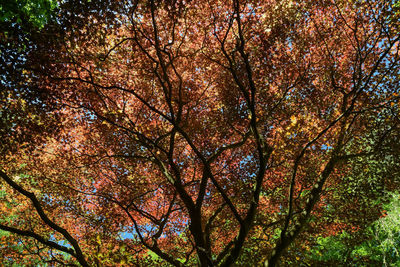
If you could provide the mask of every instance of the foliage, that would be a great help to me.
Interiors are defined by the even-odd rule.
[[[16,23],[21,24],[25,21],[30,23],[33,27],[42,28],[48,21],[52,15],[51,11],[57,6],[57,1],[49,0],[11,0],[2,2],[0,8],[0,22],[12,22]]]
[[[388,196],[388,203],[385,205],[382,217],[364,229],[360,230],[353,234],[345,231],[335,236],[322,237],[318,237],[316,244],[311,251],[308,261],[317,264],[329,264],[359,266],[369,265],[384,266],[398,266],[400,262],[399,250],[400,246],[399,239],[400,226],[399,221],[399,194],[395,193]],[[355,239],[359,240],[354,243]],[[360,240],[360,235],[363,236]]]
[[[374,232],[376,240],[379,246],[380,253],[378,255],[382,257],[382,261],[385,266],[400,266],[400,256],[399,252],[400,246],[400,194],[391,194],[391,200],[390,205],[387,205],[387,211],[385,211],[384,217],[380,219],[376,222]]]
[[[38,263],[119,266],[133,265],[216,266],[304,265],[310,262],[339,262],[338,253],[324,248],[333,247],[344,253],[355,247],[362,254],[363,242],[371,237],[365,228],[381,216],[381,199],[385,191],[395,191],[399,181],[399,90],[400,86],[399,31],[395,1],[285,1],[179,1],[88,1],[60,0],[56,18],[49,20],[27,8],[34,3],[50,12],[53,8],[48,1],[24,2],[6,13],[7,36],[2,35],[2,90],[0,163],[1,209],[0,222],[1,242],[3,264],[34,264]],[[38,27],[33,30],[12,22],[22,16]],[[376,233],[383,240],[394,239],[382,232],[388,221],[381,220]]]
[[[31,52],[35,45],[34,37],[54,15],[53,12],[57,2],[45,0],[38,1],[3,1],[0,7],[0,26],[2,30],[0,34],[0,82],[1,86],[0,95],[0,136],[2,140],[2,145],[0,148],[0,153],[12,152],[32,141],[32,137],[49,131],[49,129],[54,126],[49,119],[44,124],[44,117],[54,118],[54,114],[47,113],[49,107],[44,104],[44,96],[42,91],[32,85],[32,79],[30,71],[27,68],[27,55]]]

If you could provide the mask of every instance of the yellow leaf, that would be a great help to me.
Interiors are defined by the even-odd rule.
[[[294,125],[297,123],[297,119],[293,114],[290,119],[293,126]]]
[[[101,243],[101,239],[100,235],[97,235],[96,238],[97,243],[100,245],[102,242]]]

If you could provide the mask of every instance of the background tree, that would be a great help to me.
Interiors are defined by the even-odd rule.
[[[396,177],[379,176],[374,180],[361,180],[357,174],[364,164],[386,160],[390,174],[396,174],[392,158],[398,155],[399,44],[398,21],[394,19],[394,1],[232,1],[109,1],[84,2],[66,1],[60,4],[58,18],[35,36],[35,45],[26,58],[26,69],[30,86],[46,96],[41,101],[51,108],[49,119],[59,118],[58,129],[27,148],[21,147],[15,151],[6,150],[2,158],[3,195],[1,229],[15,234],[2,237],[3,242],[16,242],[16,236],[31,237],[25,241],[40,244],[35,251],[37,257],[54,261],[87,265],[165,264],[174,265],[229,266],[233,264],[275,266],[281,259],[283,264],[307,262],[303,256],[319,235],[330,236],[343,231],[354,231],[380,216],[376,209],[368,209],[368,201],[397,186]],[[372,182],[381,187],[366,197],[364,191]],[[24,258],[25,249],[13,261]],[[47,126],[47,116],[41,122]]]

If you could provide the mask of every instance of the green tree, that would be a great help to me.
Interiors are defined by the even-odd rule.
[[[396,193],[389,193],[379,201],[384,203],[381,218],[371,223],[364,228],[354,232],[348,232],[344,231],[337,235],[324,237],[320,237],[316,240],[315,244],[310,252],[307,256],[305,261],[312,265],[320,265],[325,264],[343,266],[362,266],[366,265],[387,266],[400,266],[400,256],[399,252],[400,248],[400,194]]]

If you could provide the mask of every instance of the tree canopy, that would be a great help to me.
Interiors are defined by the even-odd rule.
[[[399,96],[400,92],[399,43],[400,38],[397,1],[331,0],[282,0],[252,1],[155,0],[89,1],[68,0],[57,3],[51,1],[24,1],[1,10],[0,14],[7,31],[0,34],[1,82],[0,132],[2,141],[0,147],[0,257],[4,264],[35,264],[97,266],[265,266],[287,265],[306,266],[330,261],[334,256],[320,257],[323,244],[330,244],[350,253],[372,237],[368,232],[384,214],[388,193],[398,190],[400,170]],[[358,261],[365,264],[390,259],[364,256]],[[391,219],[381,220],[376,232],[386,240],[382,229]]]

